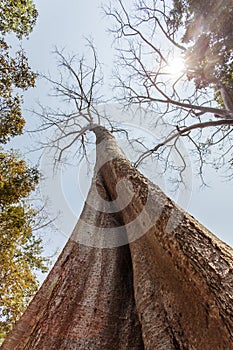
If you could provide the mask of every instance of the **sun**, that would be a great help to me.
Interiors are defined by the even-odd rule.
[[[174,77],[178,77],[182,75],[183,72],[184,74],[185,69],[185,65],[184,60],[181,56],[177,56],[172,59],[172,60],[168,62],[168,64],[166,68],[166,73]]]

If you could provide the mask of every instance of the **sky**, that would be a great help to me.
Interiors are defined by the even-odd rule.
[[[38,22],[28,40],[24,40],[23,45],[26,49],[30,64],[33,70],[45,74],[49,72],[55,77],[57,73],[55,57],[52,53],[56,46],[60,49],[65,49],[67,53],[81,55],[87,51],[85,37],[92,38],[97,49],[99,59],[103,64],[104,73],[109,77],[115,52],[112,47],[112,39],[106,30],[108,22],[100,8],[101,2],[97,0],[88,0],[84,1],[76,0],[51,0],[47,1],[41,0],[36,0],[35,3],[39,12]],[[84,162],[78,166],[64,167],[57,173],[56,177],[52,179],[51,155],[43,155],[40,165],[41,169],[46,173],[46,182],[40,186],[43,199],[47,196],[48,202],[48,209],[52,217],[58,210],[61,214],[56,222],[56,230],[47,231],[44,237],[46,254],[50,255],[61,250],[68,238],[81,212],[86,195],[90,184],[92,172],[87,173]],[[190,173],[192,185],[186,197],[184,205],[186,210],[209,229],[213,233],[230,245],[233,245],[232,224],[231,214],[232,210],[232,183],[228,183],[212,170],[208,169],[206,175],[209,187],[200,187],[200,183],[194,173]],[[25,100],[24,109],[27,121],[27,129],[35,127],[35,118],[27,109],[34,109],[38,101],[45,105],[54,106],[57,102],[49,95],[49,89],[45,81],[39,80],[36,88],[29,91],[25,94]],[[33,141],[27,134],[21,138],[16,138],[14,147],[19,147],[23,150],[27,150]],[[36,153],[26,154],[34,163],[38,161]],[[145,137],[154,137],[145,125],[143,131]],[[103,88],[104,93],[108,94],[108,88]],[[135,125],[131,125],[133,129],[137,129]]]

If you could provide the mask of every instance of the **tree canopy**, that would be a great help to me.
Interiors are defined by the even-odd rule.
[[[35,185],[38,183],[39,177],[38,171],[34,168],[30,168],[26,165],[25,161],[14,155],[13,151],[6,153],[1,152],[0,155],[1,162],[0,169],[1,167],[0,180],[0,201],[1,205],[6,204],[6,205],[18,203],[22,198],[26,198],[35,188]]]
[[[0,27],[0,31],[4,36],[4,34],[13,32],[19,39],[26,35],[29,35],[33,28],[35,24],[38,13],[32,0],[2,0],[0,4],[0,16],[1,20]]]
[[[15,152],[11,151],[6,152],[0,149],[0,249],[0,261],[1,265],[0,280],[0,292],[1,296],[0,305],[0,340],[2,340],[12,327],[13,324],[19,317],[25,309],[38,287],[38,282],[35,273],[36,270],[47,271],[47,259],[42,256],[42,239],[36,236],[32,229],[36,227],[38,219],[38,212],[29,203],[27,199],[38,183],[39,179],[39,174],[37,169],[29,167]]]
[[[0,122],[1,130],[0,142],[5,143],[10,140],[10,137],[22,134],[25,121],[22,115],[21,107],[23,100],[21,96],[15,92],[15,88],[24,90],[35,86],[35,73],[32,72],[29,67],[27,58],[22,50],[16,51],[15,57],[11,57],[9,51],[9,47],[4,39],[0,39],[0,108],[1,118]]]
[[[121,0],[105,2],[103,9],[108,20],[109,31],[113,36],[113,45],[116,51],[113,73],[111,80],[113,95],[112,101],[119,103],[124,108],[129,108],[133,105],[142,107],[148,112],[152,129],[156,130],[162,126],[167,126],[167,133],[163,132],[153,147],[145,142],[140,150],[136,159],[132,159],[135,166],[142,165],[149,157],[159,162],[163,172],[169,169],[181,173],[178,182],[182,183],[182,171],[187,168],[186,160],[177,147],[181,139],[185,144],[193,161],[195,171],[200,175],[201,181],[205,183],[203,173],[205,165],[210,165],[217,169],[221,169],[228,178],[232,178],[232,160],[233,102],[232,77],[232,18],[233,6],[232,1],[204,1],[178,0],[171,1],[159,0],[138,0],[132,3]],[[86,122],[106,124],[108,120],[111,129],[115,119],[100,114],[96,109],[97,105],[106,101],[100,93],[100,88],[103,81],[101,66],[97,59],[98,50],[91,43],[94,60],[90,65],[90,56],[77,59],[78,56],[68,57],[57,49],[59,64],[59,79],[47,78],[55,86],[55,95],[69,101],[68,112],[66,106],[54,111],[44,108],[36,114],[43,119],[41,130],[46,130],[50,127],[55,128],[62,133],[62,126],[68,135],[67,140],[74,139],[68,143],[72,145],[79,139],[82,147],[87,139],[86,134],[80,133],[80,121],[85,114]],[[180,166],[176,167],[170,157],[173,150],[180,160]],[[66,134],[50,143],[61,150],[59,140],[65,141]],[[78,130],[70,133],[66,130],[77,122]],[[154,113],[152,118],[150,112]]]
[[[0,305],[0,338],[4,338],[7,332],[11,329],[12,325],[19,317],[38,288],[38,282],[35,275],[35,269],[46,272],[46,259],[41,256],[42,250],[42,240],[36,237],[33,230],[36,220],[37,212],[27,203],[26,199],[30,193],[34,190],[39,178],[37,169],[27,167],[26,162],[11,152],[0,152],[0,233],[0,261],[1,265],[0,280],[0,292],[1,296]]]
[[[159,0],[138,0],[132,6],[124,1],[119,0],[103,7],[105,12],[112,20],[109,31],[113,34],[118,54],[116,59],[115,80],[114,84],[118,93],[117,99],[127,107],[133,104],[143,106],[155,112],[154,127],[158,126],[161,122],[173,129],[168,135],[164,135],[161,139],[153,148],[149,147],[139,158],[135,164],[139,164],[149,156],[161,160],[165,158],[165,168],[170,163],[167,156],[163,157],[165,150],[176,149],[177,140],[183,138],[194,157],[193,161],[197,164],[197,170],[203,181],[203,166],[209,163],[217,169],[221,169],[232,178],[232,161],[233,89],[232,90],[233,56],[232,26],[233,6],[232,1],[207,1],[177,0],[171,1]],[[182,159],[178,151],[176,155]],[[183,165],[185,169],[185,159]]]
[[[24,36],[26,36],[31,32],[37,17],[37,12],[33,3],[31,0],[19,0],[15,1],[11,0],[3,0],[0,4],[0,59],[0,111],[1,115],[0,124],[1,130],[0,143],[6,143],[11,137],[22,134],[25,121],[22,115],[21,107],[23,100],[16,90],[19,89],[26,90],[30,87],[34,87],[36,74],[30,69],[27,58],[23,49],[21,48],[16,51],[12,57],[11,47],[6,43],[6,34],[13,33],[20,39]]]
[[[232,71],[232,16],[233,6],[232,1],[197,1],[179,0],[175,1],[155,0],[138,0],[132,3],[121,0],[105,2],[103,9],[108,20],[109,31],[113,36],[116,53],[111,83],[114,96],[112,100],[129,109],[132,105],[141,107],[148,111],[151,127],[155,130],[167,125],[167,131],[162,133],[159,140],[156,140],[153,147],[145,141],[136,159],[132,159],[135,166],[142,165],[149,157],[159,162],[163,173],[169,169],[181,173],[177,182],[182,183],[182,172],[188,167],[185,158],[177,146],[182,138],[195,165],[194,169],[200,176],[202,183],[204,183],[203,172],[204,166],[209,164],[216,169],[221,169],[226,176],[232,178],[232,154],[233,108]],[[65,57],[64,51],[58,52],[59,68],[58,79],[48,78],[55,88],[55,95],[69,101],[68,112],[67,105],[57,110],[42,108],[41,112],[35,113],[43,119],[41,131],[52,127],[65,134],[51,142],[62,153],[61,141],[68,140],[65,149],[79,140],[85,156],[85,141],[88,135],[80,131],[84,125],[79,123],[80,119],[90,123],[109,123],[111,129],[115,121],[96,110],[97,105],[106,102],[100,93],[100,87],[103,82],[101,68],[97,58],[98,50],[91,44],[94,60],[90,65],[90,57]],[[174,151],[180,160],[180,164],[177,168],[169,155]],[[70,125],[77,125],[77,131],[68,131]],[[152,118],[150,112],[154,113]]]

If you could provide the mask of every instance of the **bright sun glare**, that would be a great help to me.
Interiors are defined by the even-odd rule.
[[[168,64],[166,71],[169,74],[175,77],[179,77],[184,71],[185,70],[185,66],[184,61],[182,57],[174,57]]]

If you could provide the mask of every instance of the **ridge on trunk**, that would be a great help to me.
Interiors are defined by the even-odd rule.
[[[97,157],[93,180],[82,214],[70,238],[49,275],[23,315],[5,341],[0,349],[6,350],[105,349],[134,350],[138,349],[157,350],[188,349],[192,350],[233,349],[233,250],[175,204],[156,186],[149,181],[132,166],[118,146],[113,136],[103,127],[97,126],[92,130],[96,133]]]

